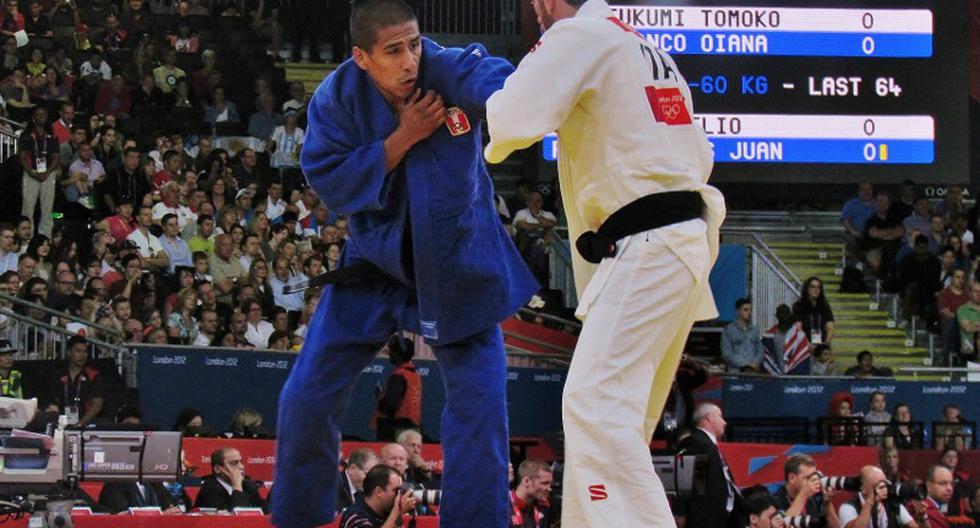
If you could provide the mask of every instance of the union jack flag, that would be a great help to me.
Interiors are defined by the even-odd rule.
[[[764,368],[770,373],[775,375],[794,374],[804,374],[800,372],[793,372],[802,366],[810,356],[809,349],[809,341],[804,332],[795,326],[791,326],[786,332],[782,350],[777,353],[779,347],[770,336],[778,332],[778,328],[774,327],[769,330],[767,337],[763,341],[766,351],[763,361]]]

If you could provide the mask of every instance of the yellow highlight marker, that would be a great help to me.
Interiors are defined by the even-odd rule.
[[[879,153],[880,159],[885,162],[888,158],[888,145],[886,144],[881,144],[879,147]]]

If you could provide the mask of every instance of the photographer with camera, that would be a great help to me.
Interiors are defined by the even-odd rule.
[[[402,525],[402,514],[412,512],[417,504],[412,488],[402,488],[402,479],[399,472],[390,466],[380,464],[375,466],[368,472],[363,484],[363,493],[358,495],[354,504],[345,510],[339,525],[345,528],[393,528]]]
[[[821,473],[817,469],[817,464],[813,458],[805,454],[797,454],[789,458],[784,465],[784,474],[785,484],[776,491],[773,497],[778,508],[785,512],[785,517],[795,517],[807,515],[825,519],[825,525],[829,528],[839,528],[840,524],[838,516],[833,507],[832,499],[836,491],[832,488],[823,486]]]
[[[906,509],[897,498],[891,496],[889,490],[890,486],[882,470],[876,466],[864,466],[861,471],[862,484],[860,493],[856,494],[855,498],[841,505],[839,512],[840,525],[844,528],[918,528],[918,525]]]
[[[745,511],[747,515],[747,521],[746,528],[784,528],[785,525],[783,521],[784,513],[778,510],[776,501],[764,486],[758,485],[742,490],[745,501]]]

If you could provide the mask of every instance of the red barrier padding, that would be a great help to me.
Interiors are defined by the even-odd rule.
[[[531,352],[546,354],[553,354],[570,353],[574,350],[578,337],[514,318],[508,318],[501,323],[502,330],[513,335],[506,335],[504,339],[506,344]],[[536,341],[544,342],[554,346],[546,346],[536,343]],[[520,336],[532,338],[534,341],[524,340]]]
[[[142,517],[124,514],[114,515],[72,516],[75,528],[272,528],[269,517],[229,516],[224,515],[220,516],[185,515],[169,516]],[[417,517],[417,528],[438,528],[438,517]],[[29,520],[25,518],[15,521],[9,521],[0,523],[3,528],[25,528]],[[335,522],[320,528],[337,528],[339,522]]]

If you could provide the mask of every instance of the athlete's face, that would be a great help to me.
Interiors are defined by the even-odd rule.
[[[413,20],[408,22],[386,27],[378,30],[375,42],[369,51],[356,47],[353,51],[355,62],[368,73],[386,99],[391,103],[404,101],[415,91],[422,48],[421,39],[417,22]]]

